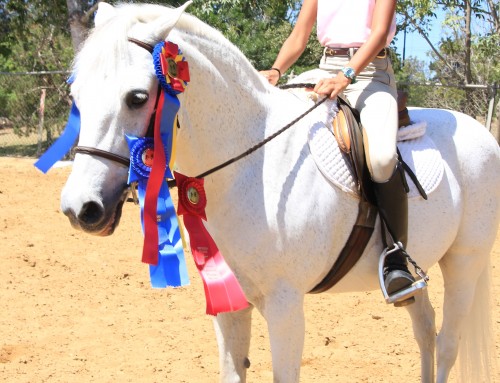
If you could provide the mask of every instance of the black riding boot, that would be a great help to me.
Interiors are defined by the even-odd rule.
[[[381,232],[385,233],[385,241],[388,247],[393,247],[393,244],[400,242],[405,249],[407,244],[408,220],[408,202],[402,165],[398,162],[393,174],[388,181],[381,183],[374,182],[374,190],[381,220],[385,225],[385,229]],[[384,265],[384,282],[386,290],[389,296],[401,290],[411,286],[415,281],[407,266],[407,258],[402,250],[397,250],[387,255]],[[404,301],[399,301],[395,302],[395,306],[404,306],[414,302],[416,299],[412,296]]]

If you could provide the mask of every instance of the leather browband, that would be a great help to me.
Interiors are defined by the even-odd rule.
[[[138,40],[134,38],[129,37],[128,40],[128,41],[133,43],[145,49],[151,53],[153,53],[154,47],[151,45],[142,41]]]

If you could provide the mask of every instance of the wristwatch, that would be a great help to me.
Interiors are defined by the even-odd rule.
[[[341,70],[346,78],[348,78],[351,80],[351,84],[357,83],[356,82],[356,74],[353,68],[349,67],[345,67],[341,69]]]

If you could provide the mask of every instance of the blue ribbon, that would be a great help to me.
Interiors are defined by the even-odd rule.
[[[168,92],[164,92],[164,103],[160,123],[160,128],[162,139],[158,149],[166,150],[167,166],[165,170],[164,181],[161,187],[157,205],[158,226],[159,246],[158,265],[150,265],[150,277],[153,288],[163,288],[169,286],[175,287],[187,285],[189,281],[180,232],[175,208],[173,204],[165,177],[174,179],[168,164],[171,157],[174,123],[180,104],[176,96]],[[81,122],[80,113],[75,103],[73,102],[66,127],[61,135],[38,160],[34,165],[40,170],[45,173],[70,150],[79,135]],[[152,138],[126,136],[131,155],[131,163],[129,171],[128,183],[137,182],[141,209],[141,222],[143,222],[144,196],[151,168],[143,162],[143,152],[148,148],[153,149],[154,144]],[[68,83],[74,80],[73,74]]]
[[[169,191],[166,181],[162,186],[158,200],[158,204],[157,209],[160,219],[158,223],[159,247],[159,254],[158,265],[150,265],[150,279],[153,287],[162,288],[169,286],[174,287],[188,285],[189,281],[180,232],[175,209]]]
[[[75,103],[73,102],[66,127],[61,135],[37,161],[34,166],[44,173],[48,173],[46,172],[69,151],[78,137],[80,130],[80,113]]]
[[[152,287],[159,288],[184,286],[189,284],[189,280],[176,211],[165,179],[162,185],[157,203],[158,229],[159,244],[157,265],[150,265],[150,278]],[[141,222],[143,224],[144,202],[148,179],[151,168],[143,163],[143,154],[146,149],[153,147],[153,139],[148,137],[138,137],[126,136],[127,142],[130,148],[131,156],[131,163],[129,173],[129,183],[137,181],[138,185],[139,202],[141,207]],[[156,150],[167,149],[167,159],[170,159],[170,154],[172,138],[170,133],[173,125],[172,113],[164,110],[172,108],[164,104],[161,123],[162,142]],[[167,165],[165,176],[171,175],[171,171]]]
[[[159,261],[158,265],[150,265],[150,277],[153,287],[180,286],[189,284],[189,279],[184,254],[178,221],[175,207],[171,198],[166,180],[164,180],[159,195],[157,209],[160,219],[158,223],[159,245]],[[176,129],[175,120],[180,107],[180,103],[177,97],[165,91],[160,126],[163,150],[166,152],[166,163],[165,178],[174,179],[169,164],[172,154],[173,140],[173,129]]]

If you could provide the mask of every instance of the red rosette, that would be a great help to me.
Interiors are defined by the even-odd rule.
[[[165,41],[159,56],[162,75],[164,76],[165,85],[176,93],[182,93],[190,80],[189,69],[188,64],[178,46],[174,43],[167,41]]]
[[[204,180],[187,176],[174,172],[179,194],[178,215],[183,215],[184,224],[189,234],[191,252],[203,282],[207,306],[205,311],[210,315],[216,315],[220,313],[235,311],[248,307],[248,303],[236,277],[222,256],[215,242],[203,224],[202,219],[206,220],[205,210],[207,202],[204,187]]]
[[[206,194],[204,188],[204,180],[193,177],[188,177],[179,173],[175,172],[174,173],[178,189],[179,202],[178,209],[178,215],[191,215],[199,217],[206,221],[207,219],[205,210],[207,203]]]

